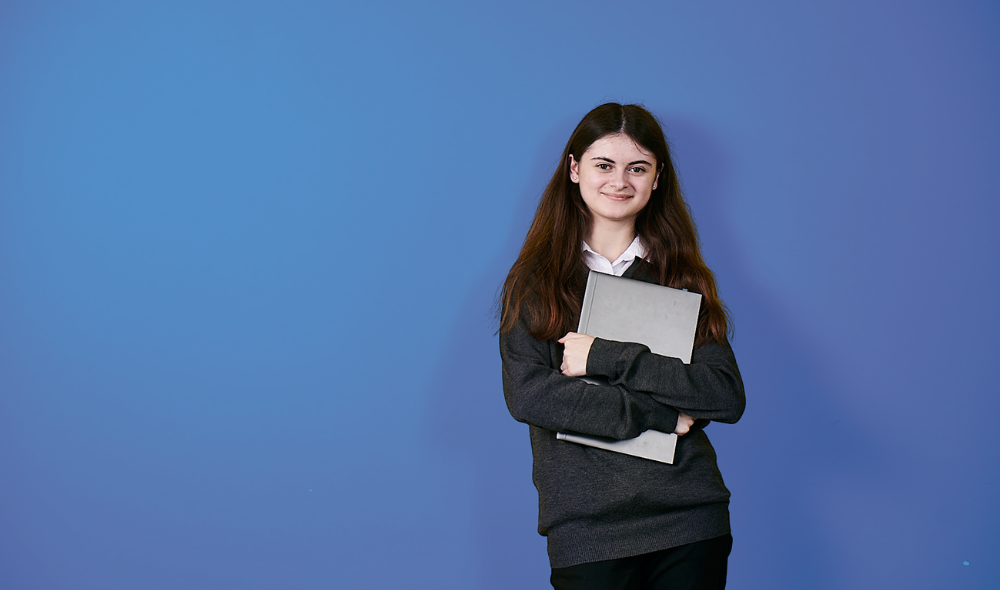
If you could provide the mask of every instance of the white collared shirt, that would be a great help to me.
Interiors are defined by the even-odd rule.
[[[590,269],[607,274],[611,274],[615,276],[622,276],[627,269],[629,268],[636,258],[642,258],[646,255],[646,250],[638,236],[636,236],[631,243],[621,255],[613,262],[609,261],[607,258],[593,250],[584,240],[583,245],[583,255],[584,261]]]

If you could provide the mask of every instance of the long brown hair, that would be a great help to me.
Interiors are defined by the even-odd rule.
[[[557,169],[542,195],[522,248],[503,285],[499,300],[500,332],[506,333],[513,329],[523,315],[530,334],[538,340],[555,340],[576,329],[586,274],[581,249],[591,222],[591,215],[582,198],[579,186],[569,180],[569,155],[580,161],[584,153],[596,140],[609,135],[624,134],[654,156],[661,170],[657,188],[653,190],[649,201],[635,219],[635,231],[646,247],[646,256],[660,284],[702,294],[702,302],[695,344],[725,341],[728,313],[717,293],[714,276],[702,259],[695,227],[687,205],[683,198],[662,128],[654,116],[642,106],[607,103],[590,111],[572,133]]]

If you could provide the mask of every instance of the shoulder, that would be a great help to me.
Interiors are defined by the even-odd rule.
[[[637,257],[623,275],[624,277],[651,283],[658,284],[654,266],[642,258]]]

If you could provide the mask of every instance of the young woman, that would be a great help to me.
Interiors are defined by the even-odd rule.
[[[519,257],[508,274],[500,297],[500,343],[505,398],[513,418],[528,424],[534,460],[533,479],[539,494],[539,533],[546,536],[555,589],[725,588],[727,559],[732,545],[728,512],[729,494],[719,471],[713,447],[703,429],[710,421],[737,422],[746,406],[742,382],[727,336],[727,313],[716,291],[714,277],[700,256],[696,231],[680,189],[664,134],[655,117],[638,105],[603,104],[586,115],[571,135],[559,165],[542,196]],[[575,333],[589,269],[701,293],[702,304],[691,363],[654,354],[641,344],[610,341]],[[673,464],[665,464],[556,439],[556,432],[571,432],[622,439],[632,438],[649,429],[680,434]],[[591,385],[578,378],[586,374],[607,377],[611,385]]]

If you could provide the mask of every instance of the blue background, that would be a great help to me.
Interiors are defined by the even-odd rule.
[[[1000,188],[1000,9],[995,2],[603,2],[401,2],[92,2],[0,3],[0,587],[5,589],[260,588],[546,588],[545,540],[538,536],[527,427],[512,420],[503,403],[491,303],[524,237],[537,198],[577,120],[604,100],[642,101],[665,123],[709,262],[737,322],[734,344],[747,387],[748,409],[741,423],[709,427],[734,499],[730,588],[994,588],[1000,585],[1000,449],[997,365],[998,216]]]

